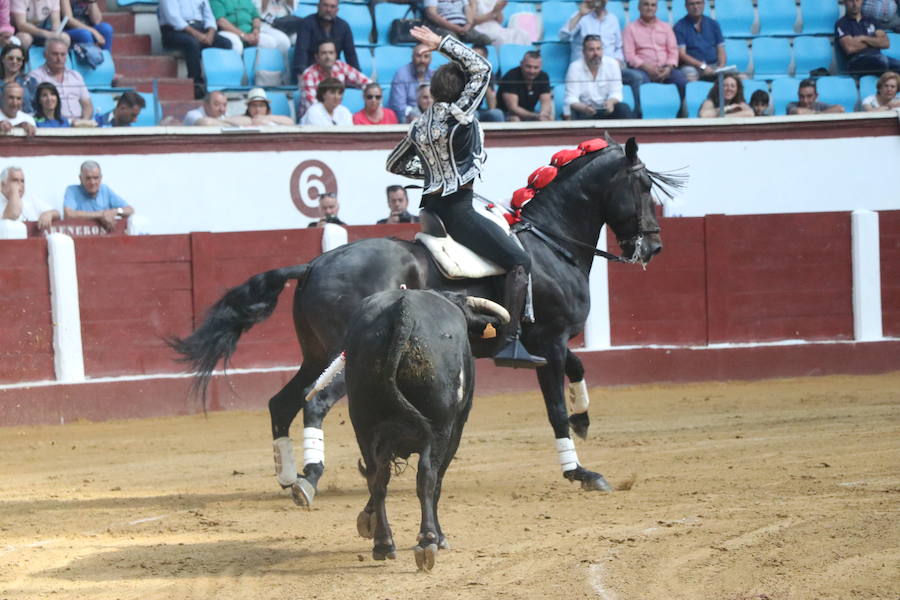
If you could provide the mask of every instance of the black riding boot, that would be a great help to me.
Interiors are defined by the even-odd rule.
[[[519,340],[520,324],[526,298],[528,277],[523,266],[518,266],[508,272],[506,276],[504,292],[504,305],[510,314],[510,321],[504,347],[493,357],[496,365],[503,367],[524,368],[535,368],[546,365],[546,359],[542,357],[531,355],[524,347]]]

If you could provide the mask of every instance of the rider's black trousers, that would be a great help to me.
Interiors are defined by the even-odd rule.
[[[508,271],[519,265],[523,266],[526,272],[530,272],[531,266],[530,256],[520,248],[516,242],[496,225],[476,212],[472,205],[473,189],[465,188],[447,196],[432,194],[423,197],[422,206],[435,213],[441,218],[447,231],[456,241],[495,263]]]

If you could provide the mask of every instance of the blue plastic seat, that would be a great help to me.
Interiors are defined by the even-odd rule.
[[[281,51],[275,48],[265,48],[249,47],[244,49],[243,58],[244,66],[247,77],[248,85],[255,85],[255,71],[258,69],[264,71],[274,71],[281,72],[284,79],[286,68],[284,62],[284,57]]]
[[[824,68],[830,70],[833,60],[833,49],[829,39],[823,37],[799,36],[794,39],[794,57],[795,63],[794,72],[797,77],[807,77],[810,72],[819,68]]]
[[[360,72],[361,72],[368,77],[372,77],[374,70],[374,64],[372,50],[371,48],[359,48],[357,51],[357,56],[360,66]]]
[[[489,45],[487,48],[487,59],[491,64],[493,72],[499,77],[500,75],[500,67],[499,54],[495,45]]]
[[[559,41],[559,31],[577,10],[577,5],[570,2],[555,0],[549,0],[541,4],[541,15],[544,28],[542,40],[546,42]],[[608,7],[613,4],[619,4],[616,2],[609,2]]]
[[[859,87],[860,101],[861,101],[868,97],[877,93],[877,86],[878,76],[872,75],[865,75],[859,79]]]
[[[562,119],[565,95],[565,83],[558,83],[553,85],[551,90],[554,104],[554,117],[557,121]],[[536,110],[541,110],[537,107],[536,105]]]
[[[115,108],[116,102],[114,94],[110,92],[91,92],[91,99],[95,118],[96,117],[107,113]]]
[[[361,4],[343,4],[340,8],[339,15],[349,24],[354,41],[354,44],[358,47],[362,46],[366,47],[374,45],[371,41],[371,36],[374,26],[371,13],[368,6]]]
[[[687,83],[685,93],[685,99],[687,115],[690,118],[698,117],[700,107],[706,99],[710,90],[713,86],[712,82],[699,80],[693,81]]]
[[[628,19],[626,13],[626,5],[624,1],[612,0],[607,3],[606,10],[617,17],[619,24],[619,30],[623,29],[628,22]]]
[[[801,0],[801,8],[802,34],[833,34],[836,21],[840,18],[840,10],[838,2],[834,2],[819,0]]]
[[[552,83],[563,82],[569,65],[570,47],[568,43],[547,43],[540,46],[542,61],[542,68],[548,75]]]
[[[735,65],[739,72],[748,72],[750,64],[750,53],[747,41],[742,39],[725,38],[726,65]]]
[[[627,85],[623,85],[623,102],[628,105],[632,112],[635,113],[636,111],[636,104],[632,88]]]
[[[890,42],[890,47],[886,49],[882,50],[882,53],[897,60],[900,60],[900,33],[892,33],[890,32],[886,34]]]
[[[788,77],[792,58],[789,38],[760,37],[753,40],[752,51],[754,70],[754,78],[761,79],[773,79],[777,77]]]
[[[362,90],[355,88],[346,88],[344,92],[342,103],[351,113],[356,113],[364,108],[364,99]]]
[[[432,52],[432,58],[430,68],[433,70],[437,70],[441,66],[446,63],[450,62],[446,56],[439,52]]]
[[[296,3],[293,13],[294,16],[303,17],[313,14],[317,12],[317,3],[299,2],[301,3]]]
[[[859,100],[855,79],[848,77],[827,76],[829,77],[822,77],[817,80],[818,101],[828,104],[841,104],[847,112],[851,112],[855,111]]]
[[[715,17],[721,27],[722,32],[725,37],[747,37],[752,35],[752,29],[755,19],[752,2],[751,0],[717,0],[715,8]]]
[[[670,23],[670,18],[669,11],[667,3],[663,1],[658,2],[656,17],[663,22]],[[633,21],[640,17],[639,6],[640,0],[629,0],[629,19]]]
[[[207,48],[202,51],[202,63],[207,82],[207,90],[216,91],[226,89],[244,89],[248,88],[243,84],[244,76],[244,65],[241,57],[236,51],[229,49]]]
[[[150,127],[155,126],[162,117],[159,113],[159,109],[157,99],[153,93],[147,92],[138,92],[145,101],[145,107],[142,109],[133,125],[143,127]]]
[[[397,70],[412,61],[412,51],[410,46],[376,46],[374,52],[374,66],[378,82],[383,85],[390,84]],[[433,59],[437,53],[432,54]]]
[[[536,48],[530,45],[510,44],[505,44],[499,47],[498,53],[501,72],[504,74],[510,70],[519,66],[522,58],[526,51],[533,50]]]
[[[112,80],[115,74],[115,65],[110,51],[106,50],[102,50],[104,58],[103,62],[94,69],[89,66],[83,64],[79,61],[75,61],[74,67],[82,76],[88,88],[99,90],[112,89]]]
[[[412,18],[412,13],[410,5],[404,4],[396,4],[388,2],[380,2],[374,6],[374,21],[377,34],[377,44],[382,45],[389,44],[388,36],[391,24],[394,20],[406,18]]]
[[[287,96],[287,92],[283,91],[269,91],[267,93],[270,103],[271,113],[274,115],[278,115],[287,116],[293,118],[290,107],[291,103]]]
[[[762,80],[748,79],[742,81],[745,101],[749,104],[750,98],[755,91],[760,90],[769,93],[769,87],[767,82]]]
[[[770,100],[771,105],[774,110],[773,114],[779,116],[787,114],[786,109],[788,103],[797,101],[799,84],[803,80],[796,78],[780,78],[773,80]]]
[[[135,5],[152,6],[158,6],[158,0],[117,0],[116,5],[119,6],[131,6]]]
[[[537,12],[536,4],[529,2],[508,2],[503,10],[504,24],[508,24],[510,16],[516,13],[525,12],[529,12],[533,13]]]
[[[759,26],[758,34],[767,36],[776,35],[795,35],[795,27],[798,17],[796,0],[758,0]]]
[[[642,114],[644,119],[671,119],[677,117],[681,107],[681,101],[677,87],[673,84],[651,83],[641,85],[640,90]]]

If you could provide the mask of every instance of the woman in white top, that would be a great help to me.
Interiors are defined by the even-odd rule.
[[[898,88],[900,88],[900,75],[892,71],[886,71],[879,79],[876,86],[877,93],[866,97],[862,102],[862,107],[864,111],[886,111],[893,110],[900,107],[900,98],[897,97]]]
[[[527,31],[503,26],[504,16],[502,11],[507,4],[507,0],[470,0],[469,8],[473,16],[472,22],[476,31],[489,37],[493,45],[512,44],[521,44],[528,45],[532,43],[531,37]]]
[[[346,107],[341,104],[345,87],[342,82],[335,78],[327,78],[318,85],[316,93],[317,102],[308,109],[301,120],[302,125],[328,126],[339,125],[352,125],[352,114]]]

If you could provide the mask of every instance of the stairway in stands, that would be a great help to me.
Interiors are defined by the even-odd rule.
[[[178,78],[179,68],[178,59],[172,54],[153,55],[151,35],[135,33],[136,13],[128,8],[107,9],[105,0],[99,0],[104,20],[112,26],[114,31],[112,54],[115,65],[116,77],[113,84],[117,87],[132,88],[142,92],[153,92],[153,80],[157,81],[157,91],[162,111],[161,118],[165,116],[173,116],[181,119],[187,111],[199,105],[193,98],[193,82],[185,76]]]

